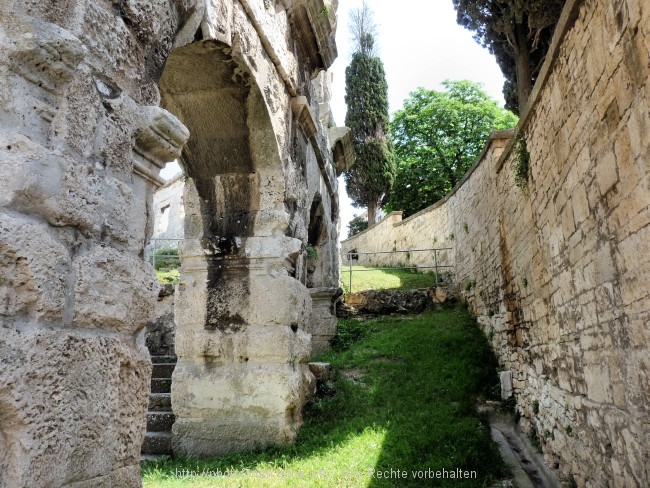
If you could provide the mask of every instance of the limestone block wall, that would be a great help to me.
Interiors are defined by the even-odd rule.
[[[321,0],[295,1],[201,0],[47,1],[4,0],[0,5],[0,345],[0,487],[89,487],[140,486],[139,453],[144,433],[151,364],[144,344],[143,327],[152,314],[158,286],[152,268],[144,259],[144,247],[153,232],[152,192],[164,183],[157,175],[167,162],[179,158],[187,174],[184,261],[176,306],[180,328],[176,343],[179,362],[174,378],[175,442],[179,453],[204,455],[266,443],[291,442],[300,423],[311,337],[303,330],[311,315],[311,299],[305,283],[308,200],[305,171],[308,147],[324,175],[333,174],[332,156],[312,98],[311,79],[330,65],[337,52],[333,42],[336,13],[325,10]],[[334,180],[328,186],[332,216],[336,209]]]
[[[427,245],[432,236],[425,230],[428,224],[432,232],[454,235],[452,243],[458,283],[497,354],[502,367],[513,371],[514,389],[522,426],[540,441],[547,463],[582,487],[643,486],[650,484],[649,345],[650,291],[647,277],[650,270],[650,111],[650,13],[639,0],[567,2],[550,51],[530,103],[507,147],[499,134],[462,183],[446,200],[397,225],[373,228],[343,243],[343,250],[383,245],[401,239],[409,246]],[[518,137],[524,137],[530,156],[530,175],[526,190],[515,186],[514,170],[518,157],[513,148]]]
[[[176,13],[139,2],[123,2],[124,8],[118,12],[112,2],[5,1],[0,6],[0,487],[56,487],[139,486],[139,451],[144,433],[148,386],[151,366],[141,331],[151,314],[158,286],[151,267],[142,260],[142,251],[150,228],[149,207],[159,168],[179,155],[188,133],[176,118],[159,108],[155,72],[162,67],[161,47],[177,23]]]
[[[153,197],[152,210],[154,223],[152,239],[175,239],[182,238],[184,234],[185,209],[182,201],[184,182],[184,177],[180,174],[156,190]],[[176,247],[170,243],[160,242],[157,248],[171,247]]]

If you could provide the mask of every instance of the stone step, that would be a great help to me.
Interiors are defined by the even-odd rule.
[[[151,360],[153,364],[162,363],[176,363],[177,361],[177,357],[175,356],[163,355],[151,355]]]
[[[142,454],[159,455],[172,455],[172,438],[170,432],[146,432],[141,451]]]
[[[173,372],[176,364],[174,363],[154,363],[152,371],[152,378],[171,378]]]
[[[172,411],[171,404],[171,393],[151,393],[149,397],[149,404],[148,411],[157,411],[170,412]]]
[[[155,463],[159,461],[171,460],[171,455],[167,454],[141,454],[140,461],[141,464],[150,463]]]
[[[171,378],[152,378],[151,383],[151,393],[171,393]]]
[[[330,375],[331,370],[330,363],[322,362],[309,362],[308,367],[310,371],[314,376],[317,380],[321,381],[327,379]]]
[[[174,414],[171,412],[166,412],[148,411],[147,416],[147,432],[167,432],[171,431],[172,426],[174,422],[175,418]]]

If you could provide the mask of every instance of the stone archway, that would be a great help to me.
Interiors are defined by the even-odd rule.
[[[140,486],[139,460],[151,367],[141,331],[152,314],[157,288],[152,267],[143,259],[145,245],[152,232],[151,196],[163,182],[157,172],[180,155],[190,133],[176,117],[159,107],[161,87],[164,105],[186,123],[193,137],[182,155],[189,182],[185,202],[188,220],[177,309],[179,363],[174,378],[175,452],[198,456],[292,440],[299,424],[310,339],[303,331],[311,310],[309,292],[293,275],[303,268],[308,179],[336,196],[331,153],[319,106],[328,102],[325,88],[318,97],[313,76],[329,67],[334,57],[335,8],[323,10],[322,0],[266,2],[243,0],[125,0],[118,2],[0,1],[0,264],[4,263],[0,286],[0,399],[17,417],[1,424],[0,487],[11,486],[14,478],[29,486],[72,485]],[[291,153],[295,126],[304,134],[307,169]],[[184,105],[183,96],[194,97],[205,87],[200,103]],[[182,67],[193,62],[194,71]]]
[[[171,434],[174,454],[202,457],[235,450],[249,449],[261,445],[292,442],[300,423],[311,337],[302,331],[311,311],[311,300],[305,287],[286,272],[285,261],[296,259],[303,244],[299,239],[287,236],[290,216],[285,210],[285,192],[280,153],[265,101],[248,67],[233,47],[214,40],[194,42],[171,52],[160,82],[162,105],[182,121],[191,134],[180,160],[187,177],[183,199],[186,213],[184,242],[181,248],[182,267],[175,312],[177,364],[172,381],[172,403],[176,420]]]
[[[316,193],[311,203],[308,226],[308,242],[309,250],[307,262],[307,272],[306,283],[312,299],[312,316],[306,329],[312,336],[312,351],[317,352],[329,348],[329,340],[336,334],[337,322],[334,311],[334,303],[338,295],[338,273],[333,271],[338,270],[338,252],[330,245],[332,232],[336,232],[336,227],[332,228],[332,218],[328,218],[321,193]]]
[[[312,201],[309,217],[308,230],[308,246],[310,246],[311,256],[308,255],[307,276],[307,287],[310,288],[318,287],[323,285],[324,271],[328,251],[325,245],[329,240],[329,236],[327,230],[327,220],[322,202],[322,198],[318,193]]]

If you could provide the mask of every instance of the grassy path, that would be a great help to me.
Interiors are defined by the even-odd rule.
[[[427,288],[436,286],[436,279],[435,274],[419,272],[415,269],[379,269],[372,267],[356,265],[352,267],[352,291],[357,292],[368,290],[395,289],[404,290],[418,288]],[[350,293],[350,268],[344,265],[341,269],[341,285],[346,293]]]
[[[207,461],[191,461],[177,460],[145,466],[143,470],[144,487],[369,487],[418,486],[488,487],[507,474],[495,447],[491,442],[487,421],[475,412],[476,399],[497,383],[494,359],[482,335],[467,312],[459,308],[407,317],[388,317],[360,322],[342,321],[334,350],[318,359],[330,362],[334,370],[333,378],[321,386],[321,392],[305,413],[305,422],[295,445],[284,448],[272,448],[262,452],[227,456]],[[459,479],[458,472],[475,472],[475,478]]]

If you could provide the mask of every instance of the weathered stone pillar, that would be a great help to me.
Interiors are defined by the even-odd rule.
[[[306,366],[312,337],[304,331],[311,317],[311,300],[304,273],[308,237],[309,199],[322,186],[329,196],[324,199],[328,208],[335,208],[336,184],[324,130],[318,117],[318,101],[313,97],[311,80],[330,65],[336,54],[333,38],[336,15],[320,1],[274,2],[220,0],[201,3],[176,36],[159,83],[162,105],[186,125],[191,133],[180,162],[187,176],[184,196],[185,236],[181,251],[181,274],[176,301],[176,350],[178,361],[172,380],[172,405],[176,419],[171,436],[175,454],[202,457],[269,444],[292,442],[299,426],[307,387],[314,379]]]
[[[310,321],[304,330],[312,335],[312,354],[326,350],[329,346],[329,342],[336,334],[338,321],[333,312],[333,301],[337,295],[340,289],[331,287],[309,288],[312,301],[312,312]]]
[[[185,239],[181,251],[182,266],[175,311],[177,325],[176,348],[178,359],[172,382],[172,402],[176,419],[173,429],[173,447],[175,454],[202,457],[264,445],[289,443],[294,439],[301,420],[301,408],[304,402],[303,383],[311,377],[306,364],[310,350],[310,336],[303,331],[311,306],[309,294],[305,286],[287,274],[284,260],[300,251],[302,241],[281,235],[247,236],[227,235],[227,224],[218,224],[224,218],[243,235],[248,225],[261,230],[267,225],[278,226],[278,213],[271,214],[252,208],[237,208],[237,202],[231,202],[229,215],[224,213],[225,208],[217,204],[216,212],[209,217],[196,211],[208,197],[219,198],[219,183],[211,195],[199,195],[194,181],[189,179],[184,198],[190,211],[186,216],[186,231],[203,227],[196,221],[217,223],[213,231],[223,233]]]
[[[139,452],[144,433],[151,365],[141,332],[150,315],[158,286],[153,270],[142,258],[150,218],[148,198],[156,184],[158,168],[178,155],[188,133],[177,120],[158,107],[158,92],[144,64],[149,48],[164,29],[146,30],[150,23],[166,18],[165,29],[174,29],[167,10],[161,8],[154,19],[129,3],[119,13],[111,2],[28,2],[4,0],[0,3],[0,487],[140,487]],[[153,73],[164,60],[164,48],[157,60],[149,58],[146,65]]]
[[[180,162],[187,176],[183,198],[185,210],[185,237],[181,249],[181,272],[175,306],[177,363],[172,380],[172,404],[176,420],[171,434],[174,454],[203,457],[265,445],[291,443],[301,422],[305,385],[312,380],[306,364],[310,350],[310,336],[303,331],[311,314],[311,300],[307,288],[294,274],[302,264],[304,223],[295,203],[306,196],[298,160],[292,161],[287,84],[263,50],[248,48],[259,40],[260,26],[251,25],[247,3],[233,6],[237,23],[233,39],[208,39],[182,44],[172,51],[160,81],[163,105],[183,121],[192,133]],[[276,12],[256,6],[265,22]],[[210,22],[219,22],[222,18],[209,16]]]

